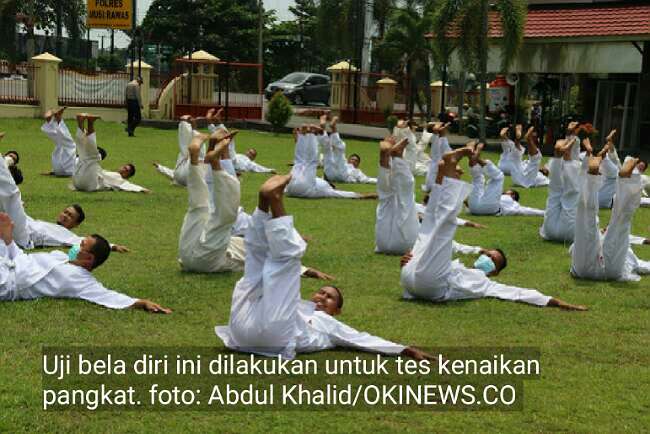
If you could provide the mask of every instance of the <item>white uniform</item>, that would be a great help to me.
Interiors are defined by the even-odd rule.
[[[233,292],[229,326],[217,326],[214,331],[227,347],[234,350],[293,359],[297,353],[312,352],[340,347],[345,347],[366,351],[397,355],[404,351],[405,347],[354,329],[323,312],[315,310],[315,303],[301,300],[300,289],[301,258],[307,246],[293,227],[293,218],[289,216],[273,219],[267,214],[258,209],[253,213],[252,224],[246,235],[247,255],[244,275],[237,283]]]
[[[416,159],[415,170],[414,174],[417,176],[426,176],[428,171],[431,164],[431,156],[426,153],[426,149],[432,141],[433,135],[432,133],[428,132],[426,128],[425,128],[416,144]]]
[[[346,163],[347,171],[347,176],[346,183],[354,183],[373,184],[377,184],[377,178],[369,177],[358,168],[355,168],[351,163]]]
[[[552,157],[549,163],[549,188],[543,223],[540,229],[541,238],[551,241],[572,241],[574,237],[577,202],[579,198],[579,191],[581,164],[578,160],[565,161],[561,158]]]
[[[76,190],[89,192],[105,190],[117,190],[133,192],[142,192],[147,189],[129,182],[125,179],[117,172],[106,171],[101,168],[100,163],[101,159],[98,151],[95,133],[87,135],[78,128],[75,140],[77,147],[78,158],[73,175],[71,188]]]
[[[523,149],[516,146],[513,140],[507,139],[501,142],[502,152],[499,159],[498,166],[501,171],[506,175],[511,175],[513,167],[520,167],[522,163]]]
[[[615,148],[613,150],[607,153],[601,162],[600,168],[600,172],[604,177],[601,188],[598,192],[598,198],[599,208],[612,208],[614,197],[617,187],[618,174],[621,167],[621,164]]]
[[[616,187],[616,197],[607,229],[603,236],[599,230],[598,205],[598,191],[602,186],[603,180],[601,175],[585,174],[586,178],[583,182],[577,209],[575,231],[575,241],[570,250],[572,257],[571,272],[573,276],[585,279],[602,280],[636,281],[640,279],[638,273],[647,273],[647,264],[637,258],[630,249],[630,231],[633,214],[638,207],[642,188],[639,175],[635,174],[628,178],[619,178]]]
[[[418,221],[415,203],[414,186],[414,178],[408,164],[404,159],[397,157],[392,157],[390,161],[390,169],[380,166],[378,174],[377,192],[379,197],[376,214],[375,238],[376,242],[375,252],[391,254],[402,254],[411,249],[417,236],[418,228]]]
[[[64,121],[57,122],[53,116],[49,122],[45,122],[40,129],[55,143],[55,148],[51,156],[52,168],[52,172],[58,176],[72,176],[74,170],[76,155],[76,146],[67,126]]]
[[[307,198],[346,198],[357,199],[361,197],[360,193],[337,190],[331,187],[329,183],[323,179],[316,176],[318,161],[319,157],[317,137],[312,133],[304,135],[298,133],[296,144],[294,161],[294,165],[291,172],[292,178],[285,191],[288,196]]]
[[[650,207],[650,197],[642,197],[640,200],[640,206],[643,207]]]
[[[401,270],[401,283],[405,290],[403,296],[408,299],[417,298],[438,302],[462,299],[473,299],[485,297],[494,297],[506,300],[518,301],[540,306],[546,306],[551,298],[535,290],[506,285],[492,281],[480,270],[467,268],[457,260],[452,261],[453,238],[457,227],[456,218],[462,207],[463,202],[472,188],[468,183],[455,179],[445,178],[442,185],[436,184],[432,190],[426,213],[413,252],[413,257]]]
[[[396,126],[393,130],[393,134],[399,143],[399,141],[404,138],[407,138],[408,141],[403,153],[403,158],[408,164],[409,168],[414,175],[418,175],[416,172],[417,150],[416,143],[416,137],[412,130],[408,127],[403,128],[399,128]]]
[[[500,199],[503,193],[504,175],[502,171],[490,161],[488,160],[483,167],[478,164],[470,167],[473,188],[468,199],[469,210],[471,214],[478,215],[496,215],[500,210]],[[487,177],[487,185],[484,179]]]
[[[429,169],[428,169],[425,183],[422,187],[422,190],[426,192],[431,191],[436,181],[438,170],[438,164],[444,154],[451,151],[447,137],[441,137],[437,134],[433,134],[431,141],[431,157]]]
[[[205,165],[190,165],[188,177],[188,210],[185,216],[181,230],[179,241],[179,252],[178,259],[183,270],[198,272],[210,272],[241,271],[245,253],[243,241],[240,237],[232,236],[233,225],[236,221],[240,199],[240,184],[236,177],[223,170],[213,171],[215,203],[215,208],[210,210],[208,187],[203,172]]]
[[[549,184],[549,179],[539,171],[542,160],[542,154],[538,151],[535,155],[530,156],[527,160],[521,162],[521,158],[518,165],[516,161],[513,160],[510,168],[513,185],[528,188],[546,186]]]
[[[237,154],[235,160],[234,165],[238,171],[244,172],[265,173],[270,173],[274,172],[274,169],[265,167],[261,165],[250,159],[247,155],[243,154]]]
[[[323,169],[328,180],[332,182],[347,182],[347,176],[348,172],[347,168],[346,151],[346,144],[340,137],[339,133],[335,132],[326,139],[330,143],[323,142],[323,148],[327,150],[324,152]]]
[[[74,298],[81,299],[113,309],[124,309],[133,305],[138,300],[106,288],[94,278],[91,272],[81,267],[68,262],[68,257],[64,252],[56,251],[45,253],[26,254],[13,242],[8,246],[0,242],[0,301],[28,300],[46,297],[57,298]]]

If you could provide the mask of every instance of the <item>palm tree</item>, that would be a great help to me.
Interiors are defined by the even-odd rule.
[[[384,52],[385,57],[400,58],[400,66],[404,67],[408,86],[409,116],[413,116],[413,111],[418,91],[418,85],[420,81],[426,81],[424,94],[430,96],[428,91],[429,71],[429,57],[432,53],[432,47],[429,41],[423,37],[431,28],[433,23],[431,14],[425,9],[419,8],[409,2],[404,8],[396,9],[389,20],[389,25],[384,38],[378,46],[378,50]],[[431,110],[430,104],[427,104],[427,112]],[[418,104],[422,110],[419,99],[417,97]],[[425,80],[417,80],[421,77]]]
[[[466,70],[478,70],[480,74],[480,140],[485,140],[486,81],[487,71],[488,39],[488,13],[491,6],[487,0],[440,0],[437,5],[435,15],[433,28],[436,33],[435,45],[437,57],[446,63],[455,48],[462,47],[458,52],[462,63]],[[527,0],[498,0],[493,6],[499,16],[503,35],[500,40],[501,50],[501,70],[506,72],[510,64],[517,54],[523,41],[524,29],[527,13]],[[455,34],[453,38],[448,37],[450,33]]]

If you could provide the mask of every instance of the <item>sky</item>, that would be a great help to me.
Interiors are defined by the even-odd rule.
[[[294,0],[263,0],[264,7],[266,10],[275,9],[278,20],[291,20],[294,16],[289,12],[288,8],[294,4]],[[101,49],[101,37],[105,36],[104,40],[105,48],[108,48],[110,43],[110,31],[102,29],[91,30],[90,38],[99,42],[99,46]],[[140,24],[146,15],[146,11],[154,0],[137,0],[137,11],[136,11],[138,22]],[[115,43],[117,47],[122,48],[127,46],[129,42],[129,38],[117,31]]]

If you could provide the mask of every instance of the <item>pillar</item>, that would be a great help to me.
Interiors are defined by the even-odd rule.
[[[59,90],[59,64],[62,60],[57,57],[46,52],[31,58],[32,62],[35,67],[34,75],[36,95],[39,100],[41,115],[44,115],[47,110],[58,106]]]
[[[395,99],[397,82],[387,77],[377,81],[378,90],[377,88],[377,109],[384,113],[393,111]]]

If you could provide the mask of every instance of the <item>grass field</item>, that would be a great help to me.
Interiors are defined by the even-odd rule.
[[[131,254],[115,254],[94,273],[106,286],[136,297],[149,298],[175,310],[171,316],[153,315],[134,310],[114,311],[78,300],[43,300],[0,304],[0,432],[160,432],[380,432],[397,431],[420,432],[546,432],[550,431],[593,432],[646,431],[650,426],[650,323],[649,278],[633,283],[577,281],[570,276],[568,246],[541,241],[538,234],[541,217],[474,217],[489,229],[459,228],[456,239],[467,244],[502,247],[509,255],[509,265],[497,281],[531,288],[591,308],[587,313],[574,313],[488,299],[438,305],[400,300],[399,258],[373,254],[375,201],[287,199],[286,204],[300,232],[314,237],[302,262],[335,275],[347,298],[341,320],[354,327],[399,342],[422,346],[532,346],[541,349],[542,379],[526,382],[524,411],[518,412],[267,412],[42,412],[41,407],[41,345],[154,346],[222,346],[212,330],[216,324],[227,324],[232,289],[240,274],[196,275],[181,272],[176,260],[178,235],[186,205],[186,192],[157,173],[150,163],[155,160],[173,167],[177,153],[176,130],[138,129],[136,138],[127,138],[120,124],[97,122],[98,143],[110,153],[103,167],[113,169],[126,162],[134,162],[138,170],[133,182],[151,189],[154,194],[70,192],[67,180],[39,175],[50,170],[51,142],[40,132],[38,120],[0,119],[0,131],[7,131],[1,150],[18,149],[25,178],[21,189],[28,214],[35,218],[52,220],[63,207],[76,201],[84,206],[88,218],[76,232],[104,234],[109,240],[130,246]],[[238,148],[257,147],[259,162],[285,171],[294,152],[291,136],[243,131],[237,138]],[[362,155],[362,168],[371,176],[376,174],[377,144],[373,142],[347,141],[348,151]],[[256,204],[257,190],[266,176],[245,173],[242,178],[242,204],[250,213]],[[522,192],[521,204],[544,208],[546,188]],[[650,210],[640,209],[634,218],[633,234],[649,235]],[[303,297],[319,287],[320,281],[303,278]],[[635,250],[642,259],[650,259],[650,247],[640,247]],[[373,191],[373,186],[344,186],[350,190]],[[609,212],[601,212],[601,220],[607,223]]]

